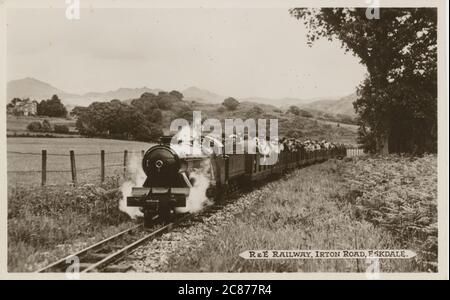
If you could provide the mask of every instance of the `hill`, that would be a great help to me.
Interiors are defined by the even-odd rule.
[[[199,103],[191,103],[192,110],[202,111],[202,119],[211,118],[215,118],[221,120],[223,124],[224,119],[234,119],[239,118],[245,120],[249,118],[260,119],[278,119],[279,135],[282,136],[293,137],[303,139],[313,139],[320,140],[325,139],[331,141],[349,144],[356,144],[357,130],[357,126],[351,125],[346,125],[334,122],[318,119],[314,117],[309,118],[295,115],[288,113],[273,105],[260,104],[249,102],[241,102],[236,110],[231,111],[223,108],[221,104]]]
[[[54,94],[58,95],[65,105],[69,106],[86,106],[95,101],[109,101],[113,99],[123,100],[139,98],[144,92],[157,93],[162,90],[156,89],[151,89],[147,87],[137,88],[119,88],[115,90],[104,92],[91,92],[83,94],[68,93],[45,82],[32,78],[28,77],[23,79],[9,81],[7,85],[7,93],[8,101],[16,97],[21,98],[28,98],[39,101],[45,99],[49,99]]]
[[[147,93],[159,94],[157,93],[163,90],[157,89],[151,89],[147,87],[140,88],[119,88],[115,90],[104,92],[90,92],[82,95],[81,97],[88,99],[93,102],[98,101],[98,102],[105,101],[109,101],[113,99],[124,100],[138,98],[144,93],[149,92]]]
[[[204,89],[202,89],[195,87],[190,87],[180,92],[183,94],[185,100],[192,101],[207,103],[221,103],[226,97],[217,94]]]
[[[149,93],[158,94],[162,89],[145,87],[137,88],[120,88],[105,92],[90,92],[83,94],[70,93],[39,80],[30,77],[22,79],[9,81],[7,87],[8,101],[15,97],[22,98],[28,98],[39,101],[44,99],[48,99],[56,93],[69,110],[76,106],[87,106],[93,102],[102,102],[116,99],[130,103],[132,99],[136,99],[145,93]],[[257,104],[261,107],[265,105],[272,107],[268,110],[279,109],[286,110],[289,106],[294,105],[313,113],[314,117],[331,120],[341,120],[334,117],[338,115],[346,115],[352,118],[355,116],[352,103],[356,98],[356,94],[354,94],[338,99],[313,99],[291,98],[269,98],[259,97],[237,98],[244,106],[251,104],[249,103]],[[184,101],[206,104],[220,105],[227,96],[220,95],[205,89],[194,87],[190,87],[180,91],[184,96]]]
[[[7,93],[8,101],[16,97],[19,98],[29,98],[32,100],[36,100],[49,99],[52,95],[56,94],[62,98],[75,98],[79,96],[77,95],[68,93],[49,84],[31,77],[29,77],[22,79],[9,81],[7,85]]]
[[[357,98],[356,92],[352,94],[344,97],[337,100],[321,100],[312,102],[302,106],[302,108],[308,110],[312,110],[324,112],[335,115],[347,115],[353,117],[357,116],[353,107],[353,103]]]

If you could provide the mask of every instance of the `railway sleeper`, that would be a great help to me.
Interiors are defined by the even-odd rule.
[[[90,263],[99,261],[109,256],[111,254],[109,253],[90,253],[92,254],[88,254],[84,260],[87,262],[91,262]]]
[[[92,263],[82,262],[80,264],[79,262],[79,267],[80,271],[82,271],[92,266]]]
[[[103,269],[102,268],[102,272],[113,273],[124,273],[129,271],[134,268],[133,267],[129,265],[112,265],[108,266]]]

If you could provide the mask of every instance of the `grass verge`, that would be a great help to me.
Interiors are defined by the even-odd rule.
[[[359,175],[355,169],[364,169],[368,172],[381,172],[379,168],[385,167],[364,158],[346,161],[330,161],[296,171],[279,181],[271,183],[259,190],[251,193],[254,205],[235,215],[235,219],[207,236],[198,248],[169,256],[167,272],[193,272],[197,271],[212,272],[365,272],[369,265],[362,259],[266,260],[246,260],[238,256],[240,252],[252,249],[322,249],[400,249],[404,248],[420,252],[416,258],[405,260],[386,259],[380,260],[380,272],[407,272],[430,271],[424,267],[419,245],[415,242],[411,243],[405,236],[378,224],[361,212],[361,208],[356,203],[355,193],[356,185],[352,190],[350,180]],[[432,195],[422,199],[432,205],[437,199]],[[438,175],[431,171],[423,175],[434,178]],[[359,192],[356,197],[361,197],[372,189]],[[359,179],[363,182],[374,178],[365,176]],[[403,177],[402,173],[396,171],[394,176]],[[409,203],[412,198],[405,198],[403,203]],[[430,214],[435,216],[435,211],[431,210]]]
[[[27,272],[34,271],[56,260],[131,226],[132,223],[127,215],[118,209],[118,202],[121,197],[120,191],[111,189],[118,186],[118,178],[111,178],[102,185],[87,184],[78,187],[62,186],[41,188],[18,186],[8,188],[8,272]]]

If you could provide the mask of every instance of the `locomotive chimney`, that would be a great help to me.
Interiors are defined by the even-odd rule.
[[[161,136],[159,140],[159,143],[163,145],[170,145],[171,143],[171,141],[173,136],[171,135],[163,135],[165,136]]]

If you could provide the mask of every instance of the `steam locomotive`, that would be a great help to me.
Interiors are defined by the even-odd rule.
[[[176,149],[171,136],[162,136],[158,144],[146,151],[142,160],[142,167],[147,177],[142,187],[133,187],[131,196],[127,197],[127,205],[131,207],[140,207],[144,215],[144,226],[147,227],[151,225],[153,217],[157,215],[162,222],[168,222],[176,215],[179,210],[187,207],[190,194],[196,184],[196,177],[191,175],[200,172],[207,178],[209,183],[205,193],[207,198],[213,201],[220,201],[229,194],[243,187],[248,187],[255,183],[272,177],[276,177],[293,169],[323,161],[332,158],[343,158],[346,154],[346,148],[341,145],[337,146],[333,144],[329,147],[314,147],[307,143],[301,143],[291,140],[281,141],[276,163],[269,165],[262,163],[267,156],[257,150],[255,154],[251,154],[247,151],[237,151],[237,142],[233,140],[233,154],[225,154],[225,147],[210,154],[186,154]]]

